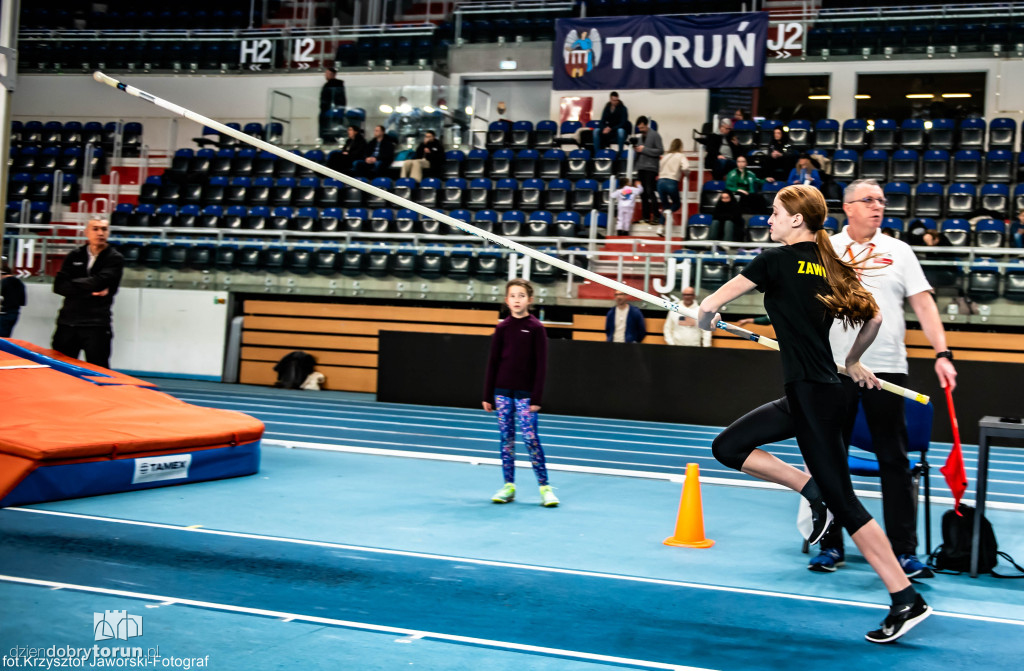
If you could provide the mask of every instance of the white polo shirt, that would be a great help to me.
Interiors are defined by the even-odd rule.
[[[847,261],[864,259],[874,255],[860,275],[862,284],[872,293],[882,313],[883,322],[874,341],[860,361],[874,372],[897,373],[909,373],[905,344],[905,298],[932,289],[914,252],[906,243],[878,231],[868,243],[854,243],[844,226],[844,230],[830,238],[837,255]],[[830,330],[830,342],[836,364],[843,365],[860,327],[845,329],[841,321],[837,319]]]

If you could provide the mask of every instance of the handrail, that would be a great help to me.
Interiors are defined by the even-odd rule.
[[[178,29],[156,30],[70,30],[52,29],[22,30],[19,34],[19,41],[65,40],[96,41],[100,42],[152,40],[167,41],[196,40],[200,41],[234,39],[292,39],[306,37],[344,40],[386,35],[397,36],[431,35],[437,30],[437,25],[428,22],[409,24],[383,24],[356,26],[343,26],[311,28],[294,28],[286,31],[280,28],[266,29],[212,29],[194,30]]]

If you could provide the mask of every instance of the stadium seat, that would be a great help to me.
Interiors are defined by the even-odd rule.
[[[1009,186],[1006,184],[998,184],[983,184],[981,191],[978,206],[978,210],[988,214],[993,217],[1004,219],[1009,216],[1010,198]]]
[[[923,119],[905,119],[900,125],[900,148],[905,149],[912,149],[920,151],[924,150],[926,145],[926,130],[924,120]]]
[[[988,151],[985,157],[984,170],[984,181],[987,183],[998,183],[1007,184],[1013,181],[1013,152],[1005,149],[995,149]]]
[[[1024,301],[1024,260],[1019,259],[1007,266],[1005,276],[1005,285],[1002,295],[1007,299],[1013,301],[1020,302]]]
[[[922,179],[927,182],[945,183],[949,181],[950,171],[950,160],[948,151],[944,150],[930,149],[925,152],[922,167]]]
[[[318,219],[318,229],[322,232],[333,233],[341,230],[343,220],[345,215],[342,209],[338,207],[329,207],[321,210]]]
[[[514,179],[505,178],[497,180],[491,198],[491,208],[498,210],[507,210],[516,208],[516,203],[518,188],[518,182]]]
[[[769,217],[764,215],[754,215],[748,222],[746,228],[746,241],[750,242],[761,243],[770,242],[770,226],[768,221]]]
[[[903,219],[892,217],[885,217],[881,224],[881,229],[893,231],[895,233],[894,237],[902,238],[905,232],[905,227]]]
[[[494,185],[490,179],[482,178],[477,178],[470,182],[465,202],[467,207],[471,209],[487,209],[490,205],[491,193]]]
[[[597,204],[597,193],[599,190],[599,185],[597,181],[592,179],[580,179],[575,183],[572,195],[571,210],[579,212],[594,209]]]
[[[884,195],[887,201],[885,212],[886,216],[904,218],[910,215],[911,192],[911,188],[909,184],[905,182],[889,182],[883,188]]]
[[[532,121],[517,121],[512,124],[511,136],[509,142],[509,146],[514,149],[519,150],[530,148],[534,130]]]
[[[447,178],[461,177],[462,165],[466,158],[465,152],[458,150],[450,150],[445,153],[444,176]]]
[[[930,217],[937,218],[942,216],[944,211],[944,189],[942,185],[934,182],[925,182],[917,185],[914,196],[914,202],[912,210],[914,217]]]
[[[316,193],[315,206],[322,208],[330,208],[337,207],[341,201],[341,192],[345,185],[341,182],[332,178],[328,178],[323,180]]]
[[[512,175],[512,166],[515,156],[514,152],[510,149],[502,148],[494,150],[491,156],[489,175],[491,179],[498,179],[507,178]]]
[[[970,224],[966,219],[958,218],[951,218],[943,221],[940,226],[940,230],[953,246],[969,246],[971,243],[971,228]]]
[[[552,211],[561,211],[569,209],[569,201],[572,188],[572,184],[568,179],[560,178],[549,181],[547,185],[545,204],[545,209]]]
[[[963,183],[954,183],[949,188],[947,192],[946,214],[951,217],[969,217],[973,215],[976,206],[977,190],[975,184]]]
[[[917,151],[912,149],[900,149],[893,153],[891,165],[891,178],[893,181],[914,183],[918,181],[920,173],[919,164],[919,155]]]
[[[928,133],[928,145],[930,149],[944,150],[948,151],[954,148],[956,136],[955,131],[955,122],[951,119],[942,118],[932,120],[931,124],[931,128]]]
[[[492,151],[505,147],[508,141],[511,130],[510,126],[508,122],[499,120],[490,123],[487,130],[485,144],[487,150]]]
[[[591,155],[590,151],[585,149],[578,149],[570,152],[566,164],[566,168],[565,175],[568,179],[575,180],[585,179],[589,176],[589,172]]]
[[[717,289],[730,279],[730,264],[729,257],[724,255],[706,255],[702,257],[700,269],[700,280],[699,284],[700,288],[710,291]]]
[[[401,278],[408,278],[414,276],[416,269],[417,254],[414,246],[409,243],[400,243],[397,248],[391,256],[391,274],[396,277]]]
[[[796,151],[802,151],[814,146],[813,140],[812,125],[809,120],[797,119],[790,122],[788,128],[788,135],[792,149]]]
[[[711,214],[720,197],[721,193],[726,190],[726,183],[723,181],[710,180],[703,185],[700,198],[700,212],[706,214]]]
[[[436,209],[438,200],[442,186],[440,179],[432,177],[424,177],[421,181],[417,190],[416,195],[415,202],[419,205],[433,209]]]
[[[384,242],[377,242],[367,248],[365,254],[366,258],[365,271],[366,275],[372,277],[381,278],[386,277],[390,274],[391,268],[392,249],[388,243]]]
[[[494,249],[486,249],[478,251],[472,271],[473,276],[482,281],[489,282],[495,281],[503,275],[504,269],[504,256],[501,251]]]
[[[365,271],[367,263],[367,254],[366,249],[363,245],[357,244],[351,244],[341,252],[341,258],[338,264],[338,269],[341,274],[348,276],[361,276]]]
[[[832,174],[836,180],[851,181],[857,178],[858,174],[858,157],[857,152],[850,149],[837,149],[832,158]]]
[[[972,118],[968,118],[961,121],[960,127],[959,148],[966,149],[981,150],[985,148],[986,125],[984,119]]]
[[[739,148],[744,152],[746,152],[757,147],[758,140],[757,123],[751,120],[740,119],[735,122],[732,130],[732,134]]]
[[[444,183],[440,196],[439,203],[439,207],[446,210],[462,208],[464,199],[468,186],[466,180],[461,178],[449,178]]]
[[[860,119],[848,119],[843,122],[840,143],[844,149],[861,150],[867,148],[868,137],[867,124],[866,120]]]
[[[538,176],[543,179],[548,180],[561,178],[566,159],[565,152],[560,149],[549,149],[544,152],[541,161]]]
[[[871,148],[892,153],[898,146],[898,136],[899,126],[895,120],[891,119],[875,119],[873,130],[870,132]]]
[[[871,179],[883,183],[888,180],[889,158],[887,151],[878,149],[871,149],[865,151],[862,156],[859,175],[861,179]]]
[[[528,149],[522,149],[516,153],[511,173],[515,179],[529,179],[535,177],[540,159],[540,155],[536,150],[527,148]]]
[[[831,150],[836,148],[838,144],[840,127],[839,122],[833,119],[821,119],[816,122],[814,127],[815,133],[815,141],[814,146]]]
[[[999,283],[1000,275],[999,268],[995,259],[984,257],[980,257],[970,264],[967,279],[967,294],[970,299],[983,303],[995,300],[999,295]]]
[[[712,219],[710,214],[694,214],[689,217],[687,224],[686,236],[688,240],[699,241],[710,239],[712,224]]]
[[[980,181],[982,170],[981,165],[982,159],[981,152],[973,149],[967,150],[963,149],[958,151],[954,154],[951,177],[954,182],[970,182],[975,183]]]
[[[554,138],[557,133],[557,123],[551,120],[541,120],[536,125],[534,133],[534,148],[539,150],[553,147]]]
[[[409,209],[400,209],[395,213],[394,224],[394,232],[406,235],[418,232],[419,224],[419,216],[417,212]]]
[[[989,150],[1004,150],[1012,152],[1015,148],[1016,142],[1016,121],[1011,118],[1002,117],[993,119],[989,125]]]
[[[341,224],[343,232],[356,233],[367,230],[367,223],[369,215],[366,209],[361,207],[346,208]]]
[[[364,198],[363,204],[368,208],[383,208],[391,204],[379,195],[371,193],[367,193]],[[370,186],[386,191],[390,192],[393,188],[394,181],[388,177],[376,177],[370,181]]]
[[[508,237],[517,237],[526,235],[527,231],[526,226],[526,216],[524,212],[517,210],[511,210],[501,214],[501,235]]]
[[[831,234],[839,233],[840,227],[839,222],[837,218],[832,216],[827,216],[823,223],[823,228]]]
[[[483,177],[487,174],[487,165],[490,155],[488,151],[484,149],[471,149],[462,165],[462,176],[468,180],[476,178]]]
[[[540,179],[526,179],[522,184],[519,193],[519,208],[523,210],[535,210],[541,208],[544,202],[545,186],[545,182]]]
[[[442,276],[445,260],[445,247],[438,245],[430,245],[417,257],[416,270],[416,274],[425,279],[438,279]]]
[[[984,219],[977,222],[975,226],[974,236],[974,246],[986,248],[1003,247],[1007,232],[1007,228],[1004,221],[995,219]]]
[[[477,227],[489,232],[496,232],[499,220],[499,216],[497,212],[493,210],[482,210],[477,212],[473,217],[473,224]]]

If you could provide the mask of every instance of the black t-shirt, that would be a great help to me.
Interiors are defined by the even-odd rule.
[[[825,269],[820,263],[815,242],[802,242],[766,250],[756,257],[741,271],[742,275],[756,284],[758,290],[764,292],[764,305],[778,336],[780,345],[785,383],[801,380],[825,383],[840,383],[829,342],[829,331],[834,319],[817,295],[829,293],[829,286],[825,278]]]

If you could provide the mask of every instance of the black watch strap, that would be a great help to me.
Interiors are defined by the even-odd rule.
[[[936,359],[940,358],[944,358],[948,359],[952,361],[954,358],[953,354],[951,350],[946,350],[936,354]]]

